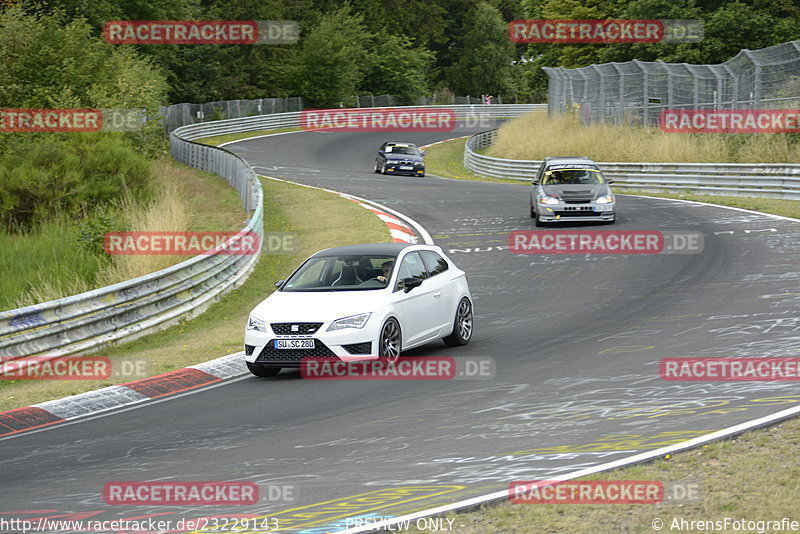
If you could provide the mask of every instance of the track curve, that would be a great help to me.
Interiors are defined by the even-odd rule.
[[[376,201],[416,219],[468,274],[475,301],[476,329],[473,341],[467,347],[449,348],[438,342],[410,352],[414,355],[491,356],[497,361],[497,377],[491,382],[347,382],[303,381],[297,372],[285,371],[276,379],[241,378],[176,398],[2,441],[0,497],[6,510],[51,510],[68,513],[95,511],[107,518],[163,513],[165,518],[188,518],[214,514],[251,513],[280,518],[281,531],[314,533],[334,530],[348,517],[396,515],[501,489],[516,479],[541,479],[673,443],[800,404],[800,386],[790,382],[668,383],[658,377],[658,360],[670,356],[796,356],[800,342],[800,224],[763,215],[659,199],[620,197],[617,229],[693,231],[705,234],[705,250],[697,255],[565,256],[514,255],[504,249],[509,231],[532,228],[525,185],[457,181],[433,177],[391,177],[371,173],[374,150],[391,135],[369,133],[301,132],[242,141],[226,146],[246,158],[259,174],[320,186]],[[102,502],[102,485],[111,480],[248,480],[263,485],[293,485],[293,500],[240,507],[109,507]],[[399,136],[421,145],[444,139],[448,135],[415,133]]]

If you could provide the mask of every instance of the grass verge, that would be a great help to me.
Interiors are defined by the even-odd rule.
[[[588,533],[600,532],[657,532],[653,526],[656,519],[663,521],[662,532],[721,532],[726,530],[719,526],[700,528],[680,528],[680,521],[723,521],[727,518],[754,521],[790,519],[798,520],[796,503],[800,485],[800,461],[795,453],[800,442],[800,419],[792,419],[774,426],[745,433],[732,439],[720,441],[648,463],[607,472],[579,480],[636,480],[659,481],[667,488],[677,485],[696,490],[696,498],[667,499],[657,504],[513,504],[507,501],[468,513],[447,515],[453,520],[452,529],[460,534]],[[728,527],[727,531],[744,532],[748,530]],[[751,533],[777,531],[750,529]],[[412,528],[407,532],[425,532]]]
[[[506,122],[499,130],[496,141],[485,153],[494,157],[516,159],[541,160],[548,156],[583,156],[599,161],[698,162],[761,163],[792,163],[800,161],[800,143],[796,135],[762,133],[756,134],[666,133],[657,128],[647,128],[600,125],[585,126],[576,115],[566,114],[550,118],[546,113],[534,112]]]
[[[334,246],[371,242],[391,241],[390,233],[382,221],[356,203],[330,193],[262,178],[265,194],[265,231],[296,234],[297,249],[293,254],[263,256],[244,285],[224,296],[207,311],[199,317],[145,337],[98,351],[97,355],[148,362],[151,367],[149,375],[155,375],[205,361],[241,350],[244,326],[250,310],[274,289],[273,282],[287,276],[303,260],[318,250]],[[80,393],[133,379],[128,376],[117,380],[93,381],[0,381],[0,411],[26,406],[43,401]],[[211,176],[228,188],[218,177]],[[186,172],[199,172],[187,168]]]

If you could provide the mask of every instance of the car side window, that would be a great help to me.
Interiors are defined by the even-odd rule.
[[[397,289],[401,289],[405,287],[403,281],[404,278],[413,278],[426,279],[428,276],[425,266],[418,252],[411,252],[404,257],[400,265],[398,274]]]
[[[434,251],[421,251],[421,255],[427,270],[431,277],[441,273],[448,269],[447,261]]]
[[[534,180],[535,183],[541,184],[541,182],[545,165],[546,164],[542,164],[540,167]]]

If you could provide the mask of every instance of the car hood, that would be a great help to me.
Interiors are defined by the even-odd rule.
[[[549,196],[556,196],[566,201],[591,201],[595,199],[599,196],[609,194],[608,188],[607,184],[563,184],[561,185],[546,185],[542,186],[545,194]]]
[[[257,318],[269,322],[324,322],[367,312],[373,312],[387,296],[387,292],[384,288],[377,290],[349,291],[297,292],[288,292],[276,291],[254,308],[251,314]]]
[[[423,158],[418,155],[406,154],[402,154],[388,153],[385,158],[390,161],[393,160],[399,160],[417,162],[423,162]]]

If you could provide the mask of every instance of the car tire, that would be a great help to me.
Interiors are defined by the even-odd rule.
[[[249,371],[254,375],[260,377],[269,377],[276,376],[280,372],[281,368],[279,367],[268,367],[261,364],[246,362]]]
[[[536,212],[532,204],[530,207],[530,217],[532,218],[536,218],[537,216]]]
[[[539,214],[535,215],[535,226],[538,227],[545,227],[546,225],[546,223],[542,221],[538,215]]]
[[[426,174],[423,172],[423,173],[418,175],[418,176],[423,177],[425,177]]]
[[[399,360],[402,349],[402,334],[400,326],[397,320],[393,318],[389,318],[384,324],[380,332],[378,342],[378,355],[381,361],[388,364],[394,364]]]
[[[467,344],[470,340],[472,336],[474,322],[473,318],[472,305],[469,299],[465,297],[460,301],[456,311],[454,322],[453,332],[448,336],[442,339],[447,346],[462,346]]]
[[[380,171],[379,169],[380,174],[387,174],[386,169],[385,161],[380,167]]]
[[[377,160],[376,159],[374,166],[373,172],[376,173],[381,173],[381,170],[378,164]]]

